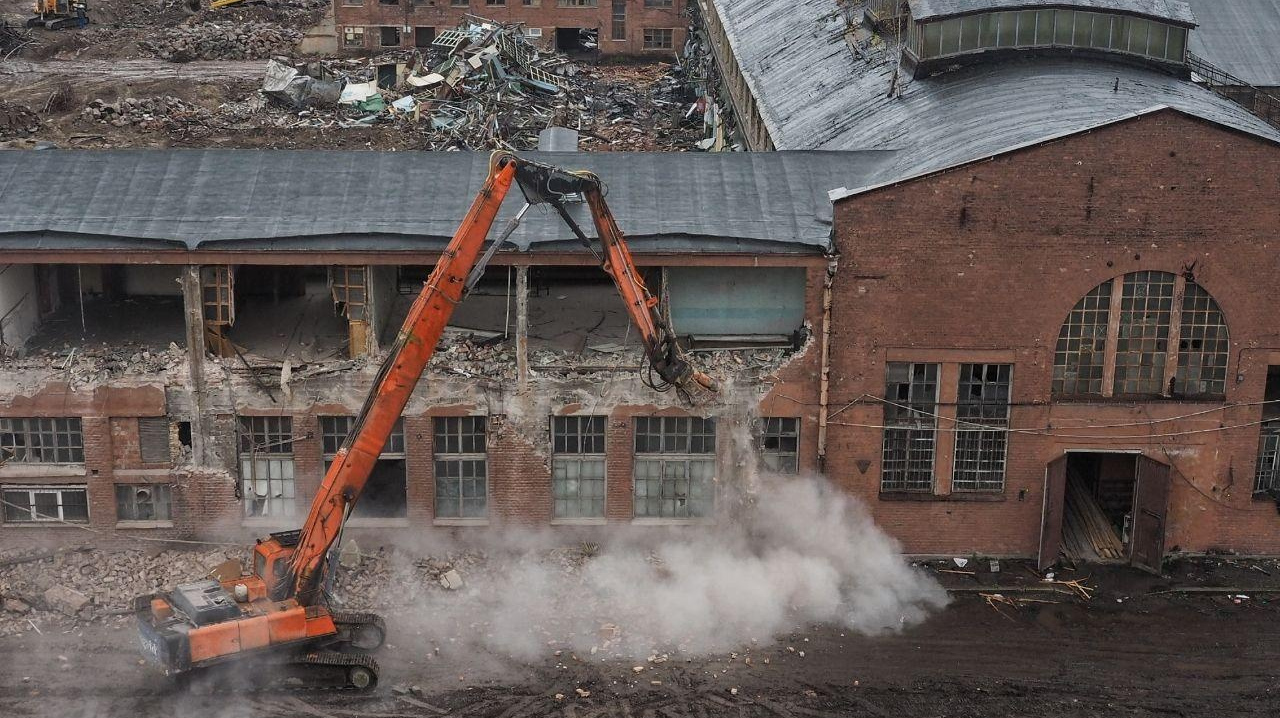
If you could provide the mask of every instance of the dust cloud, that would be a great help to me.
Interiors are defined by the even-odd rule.
[[[726,652],[814,623],[836,624],[867,635],[891,632],[919,622],[946,603],[946,591],[902,559],[897,543],[876,526],[861,504],[820,476],[753,476],[749,494],[718,486],[719,516],[716,522],[698,526],[610,528],[605,535],[566,554],[564,535],[513,529],[489,531],[481,540],[484,564],[461,569],[467,585],[462,591],[415,594],[407,583],[397,583],[392,592],[414,600],[398,609],[371,604],[387,613],[394,630],[391,643],[410,644],[417,635],[443,651],[480,649],[528,661],[564,648],[581,655],[641,660],[666,653],[694,657]]]

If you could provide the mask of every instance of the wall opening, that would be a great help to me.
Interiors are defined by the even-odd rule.
[[[1131,538],[1137,469],[1137,454],[1094,452],[1071,452],[1067,460],[1067,478],[1062,531],[1062,549],[1069,559],[1090,562],[1121,562],[1126,560],[1128,546]]]

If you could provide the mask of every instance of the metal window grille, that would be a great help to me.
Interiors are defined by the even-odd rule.
[[[955,454],[953,476],[953,489],[957,491],[1003,491],[1005,479],[1012,366],[1008,364],[961,364],[957,404],[957,428],[955,434]]]
[[[0,456],[3,460],[24,463],[82,463],[84,459],[81,419],[77,418],[2,418],[0,422]]]
[[[355,418],[351,416],[319,416],[322,448],[327,467],[328,462],[333,459],[345,442],[354,424]],[[403,419],[398,419],[378,458],[400,459],[405,457],[405,445],[403,429]]]
[[[1263,423],[1260,433],[1260,440],[1254,490],[1259,493],[1280,491],[1280,420],[1274,420]]]
[[[142,417],[137,420],[138,426],[140,459],[144,463],[169,463],[172,459],[170,449],[170,424],[167,417]]]
[[[790,417],[763,417],[760,422],[757,441],[761,461],[765,468],[776,473],[785,474],[798,474],[798,444],[800,419]]]
[[[171,486],[164,484],[117,484],[115,488],[117,517],[117,521],[163,521],[172,519],[171,504]]]
[[[672,49],[674,46],[674,33],[673,29],[667,28],[646,28],[644,31],[643,44],[644,49]]]
[[[597,0],[557,0],[557,7],[597,7],[598,3]]]
[[[884,414],[884,440],[881,473],[881,491],[930,491],[933,486],[933,469],[936,439],[937,380],[938,364],[905,363],[893,362],[886,366],[886,404]]]
[[[287,416],[240,416],[239,420],[240,430],[240,464],[245,517],[293,516],[295,507],[295,481],[292,439],[292,418]]]
[[[716,468],[715,455],[715,418],[681,417],[636,417],[633,471],[633,510],[636,517],[689,518],[709,516],[713,507],[714,496],[713,485]]]
[[[1073,308],[1061,329],[1056,348],[1052,389],[1054,394],[1067,395],[1102,394],[1107,333],[1112,293],[1112,281],[1108,280],[1087,294]]]
[[[614,40],[626,40],[626,10],[627,0],[612,0],[612,15],[611,38]]]
[[[2,493],[4,505],[3,513],[5,522],[87,522],[89,518],[89,511],[86,486],[5,486]]]
[[[484,518],[487,513],[487,486],[486,417],[436,417],[434,421],[435,515],[440,518]]]
[[[605,457],[606,416],[565,416],[552,418],[553,463],[552,467],[553,497],[553,515],[558,518],[603,517],[605,505],[606,462]]]
[[[1175,274],[1155,271],[1141,271],[1125,275],[1123,283],[1115,359],[1114,393],[1118,395],[1135,394],[1162,394],[1174,295]]]
[[[1227,326],[1217,302],[1202,288],[1193,282],[1187,282],[1181,309],[1177,372],[1175,376],[1175,392],[1185,395],[1225,395],[1229,344]]]

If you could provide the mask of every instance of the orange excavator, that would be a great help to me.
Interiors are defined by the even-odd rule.
[[[478,281],[484,267],[515,229],[530,205],[546,204],[556,211],[578,238],[592,250],[614,282],[643,341],[650,370],[646,383],[657,389],[675,388],[683,394],[705,396],[716,391],[716,382],[691,366],[634,264],[622,234],[606,204],[601,180],[589,172],[569,172],[500,151],[491,156],[488,178],[415,301],[346,440],[323,479],[301,530],[274,533],[256,542],[251,572],[179,585],[171,592],[138,597],[135,607],[143,653],[174,676],[221,664],[253,665],[253,676],[266,672],[256,661],[277,667],[291,679],[324,688],[368,690],[376,685],[379,669],[371,653],[382,645],[387,629],[378,615],[331,609],[326,587],[330,556],[383,448],[433,353],[456,305]],[[514,180],[527,201],[498,238],[481,252],[496,215]],[[564,203],[580,197],[589,205],[600,244],[599,251],[569,214]]]

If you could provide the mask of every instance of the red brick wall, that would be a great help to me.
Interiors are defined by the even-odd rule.
[[[1031,555],[1038,546],[1045,464],[1069,449],[1133,449],[1172,466],[1172,493],[1165,547],[1188,552],[1227,547],[1242,552],[1280,552],[1280,519],[1273,504],[1251,498],[1259,428],[1216,429],[1259,420],[1260,406],[1225,408],[1194,418],[1155,424],[1149,422],[1223,405],[1175,400],[1067,402],[1050,400],[1054,345],[1062,323],[1073,305],[1097,284],[1135,270],[1194,271],[1195,281],[1217,298],[1232,334],[1226,403],[1240,404],[1262,400],[1267,364],[1280,362],[1274,302],[1267,294],[1279,266],[1273,246],[1280,219],[1280,147],[1170,111],[1165,111],[841,201],[836,206],[836,235],[843,262],[836,277],[832,348],[832,424],[828,466],[833,479],[869,502],[876,518],[912,552]],[[1005,491],[993,501],[976,502],[940,495],[928,501],[892,501],[878,497],[882,431],[882,409],[875,401],[851,404],[864,395],[883,397],[886,361],[944,362],[943,401],[954,397],[954,364],[975,361],[1013,362],[1013,426],[1053,426],[1056,436],[1012,435]],[[950,432],[939,432],[938,494],[946,494],[949,481]],[[1102,438],[1062,438],[1073,425],[1076,433]],[[1189,432],[1176,437],[1148,438],[1136,435]],[[1127,424],[1135,427],[1089,430],[1089,426]]]
[[[385,4],[375,0],[362,0],[363,5],[348,5],[354,0],[334,0],[339,47],[343,43],[344,29],[349,26],[365,27],[365,48],[376,50],[380,48],[378,32],[379,26],[398,26],[402,28],[401,47],[414,47],[413,32],[403,32],[403,27],[433,27],[437,33],[454,28],[470,13],[501,22],[524,22],[527,26],[543,30],[542,44],[552,47],[556,27],[599,28],[601,55],[650,55],[661,58],[669,58],[683,47],[688,23],[683,14],[684,0],[675,0],[669,8],[645,7],[644,0],[627,0],[626,40],[612,40],[612,0],[598,0],[597,7],[557,7],[557,0],[538,0],[538,6],[525,6],[522,0],[506,0],[506,6],[488,5],[482,0],[471,0],[470,6],[453,7],[448,0],[418,2],[402,0],[395,4]],[[673,48],[664,50],[645,50],[643,41],[645,28],[673,28]]]

